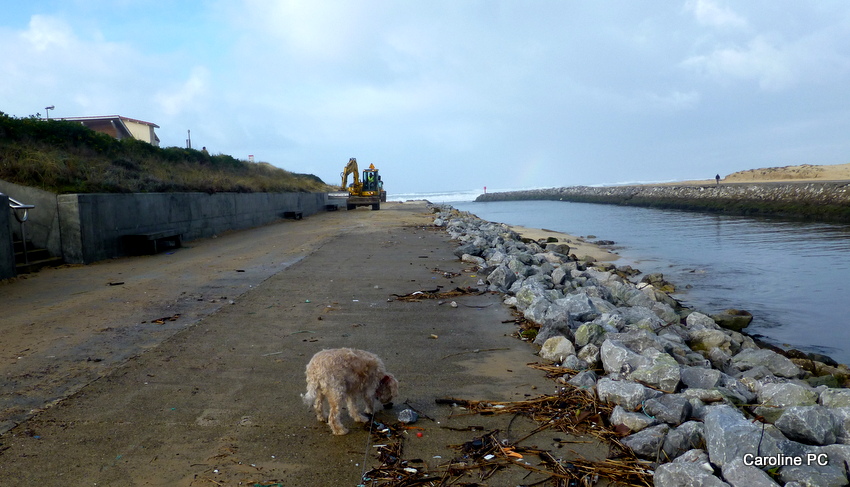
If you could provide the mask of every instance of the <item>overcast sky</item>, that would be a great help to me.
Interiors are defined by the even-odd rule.
[[[193,147],[274,164],[294,172],[312,173],[335,185],[348,157],[356,157],[361,165],[376,164],[390,193],[546,187],[625,182],[703,179],[761,166],[850,163],[850,3],[843,0],[474,1],[248,0],[197,1],[127,0],[4,0],[0,20],[0,111],[14,116],[45,115],[45,106],[54,105],[51,117],[119,115],[155,123],[163,146],[184,146],[190,129]]]

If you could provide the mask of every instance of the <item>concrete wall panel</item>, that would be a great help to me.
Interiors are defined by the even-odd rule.
[[[325,209],[326,193],[146,193],[142,194],[89,194],[61,195],[58,199],[62,223],[64,259],[70,263],[89,263],[108,258],[127,255],[128,251],[123,240],[123,236],[173,229],[183,234],[184,241],[208,237],[227,231],[250,228],[268,224],[280,218],[288,211],[300,211],[306,217]]]
[[[0,192],[25,204],[35,205],[34,209],[29,210],[29,219],[26,225],[27,239],[38,247],[45,248],[51,256],[58,257],[62,255],[61,233],[57,208],[56,194],[34,188],[20,185],[0,180]],[[19,238],[21,232],[20,225],[13,216],[9,222],[12,233]]]
[[[11,229],[9,219],[14,220],[9,209],[9,201],[7,195],[0,193],[0,279],[4,279],[16,276],[14,252],[13,250]]]

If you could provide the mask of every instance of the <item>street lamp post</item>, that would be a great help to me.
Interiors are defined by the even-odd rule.
[[[49,110],[51,110],[55,108],[55,106],[54,105],[50,105],[52,106],[45,107],[46,115],[46,119],[49,120]]]

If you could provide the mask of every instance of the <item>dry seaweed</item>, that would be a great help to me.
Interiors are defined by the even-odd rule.
[[[425,299],[447,299],[465,295],[480,295],[486,292],[475,288],[469,287],[464,288],[458,287],[450,291],[441,291],[443,286],[439,286],[435,289],[431,290],[420,290],[405,295],[393,294],[399,301],[419,301]]]

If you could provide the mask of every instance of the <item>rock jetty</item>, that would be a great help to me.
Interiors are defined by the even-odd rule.
[[[486,221],[444,205],[434,207],[434,225],[443,228],[458,244],[455,254],[464,261],[476,264],[482,277],[481,286],[504,295],[504,302],[540,327],[536,334],[522,334],[540,348],[538,355],[563,367],[565,373],[558,380],[565,387],[580,387],[598,396],[599,400],[615,405],[609,421],[630,431],[620,441],[653,466],[655,486],[847,486],[850,461],[850,368],[823,357],[762,348],[748,335],[719,325],[723,317],[714,318],[683,306],[653,284],[665,283],[660,275],[635,284],[630,269],[619,270],[611,264],[586,264],[569,255],[569,247],[562,242],[526,241],[505,225]]]
[[[612,204],[632,206],[664,208],[755,216],[771,216],[819,221],[850,222],[850,182],[816,182],[794,183],[784,182],[780,183],[734,183],[714,185],[644,185],[595,187],[579,186],[507,192],[488,193],[478,196],[476,201],[546,200]]]

